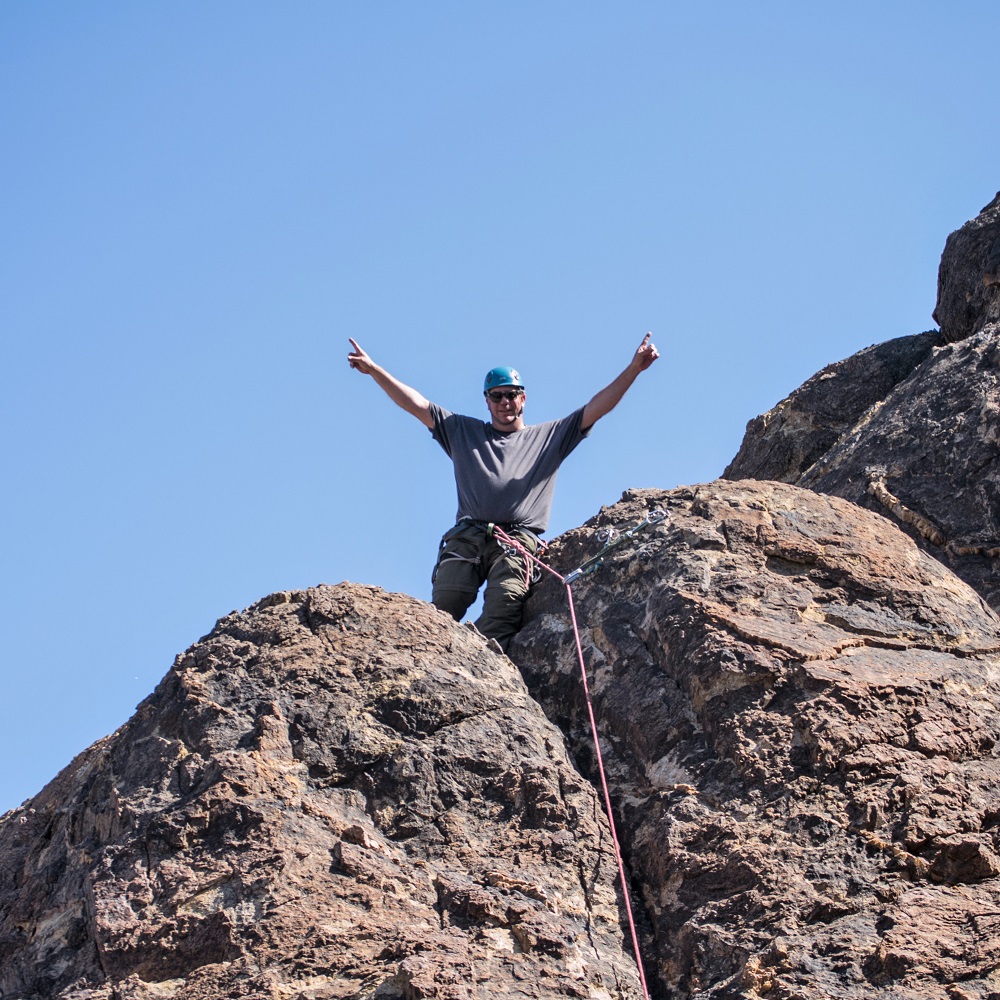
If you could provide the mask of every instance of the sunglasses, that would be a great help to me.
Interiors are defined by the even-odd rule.
[[[517,399],[523,394],[523,390],[513,390],[511,391],[491,391],[486,393],[487,397],[494,403],[499,403],[503,401],[513,401]]]

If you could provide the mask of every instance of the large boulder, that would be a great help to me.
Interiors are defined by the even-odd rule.
[[[119,1000],[251,998],[397,998],[534,997],[634,998],[639,992],[636,966],[623,947],[613,854],[595,792],[568,763],[561,735],[543,716],[511,662],[478,635],[422,602],[366,587],[343,585],[274,596],[220,621],[214,632],[184,653],[129,723],[79,757],[35,798],[0,820],[0,992],[4,998]]]
[[[516,669],[496,646],[421,601],[351,584],[273,596],[227,618],[181,657],[128,724],[80,756],[34,799],[0,819],[0,995],[11,1000],[276,1000],[456,1000],[479,997],[637,999],[639,974],[628,953],[609,831],[594,790],[595,760],[564,590],[551,578],[534,595],[510,652],[562,733],[547,720]],[[567,571],[600,551],[602,528],[628,529],[659,507],[664,515],[628,536],[573,586],[652,998],[994,998],[1000,991],[1000,761],[1000,618],[968,587],[883,518],[844,500],[779,483],[722,482],[689,489],[636,491],[551,546],[552,564]]]
[[[708,998],[997,1000],[1000,995],[1000,618],[945,562],[1000,608],[1000,430],[1000,198],[947,242],[936,315],[942,330],[889,342],[829,367],[752,426],[727,480],[688,489],[634,491],[552,545],[549,559],[564,572],[602,555],[573,589],[653,1000]],[[273,596],[227,618],[181,657],[128,724],[81,755],[34,799],[0,819],[0,995],[11,1000],[265,1000],[458,1000],[463,997],[636,999],[639,974],[625,946],[613,848],[592,784],[598,776],[564,589],[550,577],[533,595],[510,656],[423,602],[352,584]],[[614,526],[624,543],[602,551],[602,531]]]
[[[666,515],[608,551],[599,568],[573,585],[594,703],[627,857],[648,924],[646,967],[662,997],[941,998],[985,1000],[1000,993],[1000,760],[1000,619],[963,583],[884,518],[837,498],[778,483],[722,482],[671,491],[637,490],[552,546],[550,561],[566,572],[601,551],[600,530],[637,525],[657,507]],[[561,724],[584,772],[594,775],[594,761],[564,589],[549,579],[529,602],[527,623],[509,650],[548,713]]]

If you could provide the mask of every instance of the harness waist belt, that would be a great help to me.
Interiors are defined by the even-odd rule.
[[[523,524],[504,522],[493,522],[477,519],[470,517],[464,517],[459,519],[458,524],[469,524],[478,526],[486,529],[492,524],[507,532],[514,531],[519,531],[528,532],[536,536],[540,536],[541,532]]]

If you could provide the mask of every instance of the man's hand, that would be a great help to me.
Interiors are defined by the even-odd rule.
[[[347,359],[351,368],[357,370],[362,373],[371,375],[375,366],[371,359],[358,343],[351,338],[348,339],[353,348]]]
[[[396,404],[413,415],[428,428],[433,428],[433,420],[430,409],[430,403],[417,391],[398,380],[371,359],[355,340],[348,338],[353,350],[348,355],[348,361],[351,368],[370,376]]]
[[[581,425],[584,430],[588,429],[598,420],[614,408],[640,373],[648,369],[659,356],[659,352],[651,342],[651,333],[648,331],[628,365],[620,375],[611,383],[595,395],[585,406]]]
[[[660,355],[654,344],[650,342],[652,333],[648,331],[636,352],[630,365],[638,372],[646,371]]]

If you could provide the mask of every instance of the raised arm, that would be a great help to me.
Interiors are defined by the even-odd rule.
[[[629,364],[615,380],[596,394],[585,406],[583,415],[582,426],[584,430],[589,429],[594,423],[613,409],[621,399],[640,373],[646,370],[659,356],[657,349],[651,342],[651,333],[647,333]]]
[[[428,428],[434,428],[430,408],[430,402],[416,390],[396,379],[383,368],[375,363],[353,339],[348,338],[353,350],[348,356],[349,366],[365,375],[370,375],[389,397],[398,405],[416,418]]]

